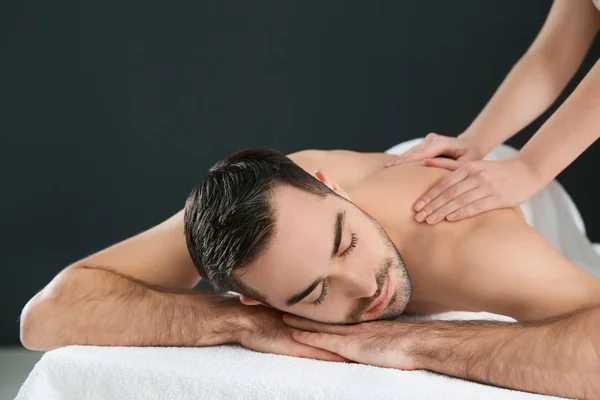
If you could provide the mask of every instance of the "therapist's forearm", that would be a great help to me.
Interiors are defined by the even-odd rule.
[[[224,297],[211,292],[190,290],[177,293],[169,293],[147,287],[117,274],[97,268],[71,267],[57,276],[54,281],[27,304],[21,317],[21,340],[28,349],[46,351],[59,347],[71,345],[126,346],[203,346],[234,342],[239,328],[237,315],[240,309],[239,300]]]
[[[567,316],[549,319],[545,321],[517,324],[471,323],[447,323],[439,325],[438,329],[427,329],[423,330],[420,342],[424,348],[422,352],[423,368],[449,375],[493,385],[532,392],[574,398],[600,398],[600,308],[595,307],[573,313]]]
[[[548,120],[520,151],[518,158],[525,162],[544,184],[552,180],[600,136],[600,60],[599,60],[570,96],[556,112]]]
[[[515,65],[478,116],[471,124],[459,137],[468,140],[476,146],[482,154],[486,154],[499,144],[516,134],[540,115],[555,101],[577,69],[577,64],[571,63],[558,69],[559,63],[541,51],[531,50],[524,55]]]

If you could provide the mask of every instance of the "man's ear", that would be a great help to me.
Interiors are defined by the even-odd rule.
[[[315,177],[337,194],[349,201],[350,201],[350,198],[348,194],[340,187],[326,175],[320,170],[316,170],[314,173]]]
[[[242,304],[250,306],[261,305],[265,305],[259,301],[253,299],[244,295],[240,295],[239,299]]]

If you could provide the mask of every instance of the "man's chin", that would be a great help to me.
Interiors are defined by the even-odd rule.
[[[365,320],[362,322],[381,320],[394,320],[400,317],[403,313],[406,305],[398,303],[399,297],[397,292],[393,294],[388,306],[377,316],[372,317]]]

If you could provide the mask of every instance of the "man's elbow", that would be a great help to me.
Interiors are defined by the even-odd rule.
[[[44,306],[39,301],[38,294],[27,303],[21,312],[20,321],[20,340],[23,346],[29,350],[42,351],[49,351],[51,347],[44,343],[43,315],[39,310]]]
[[[27,302],[22,311],[20,317],[20,341],[25,348],[38,351],[48,351],[66,345],[61,334],[61,324],[64,324],[64,308],[60,305],[65,303],[64,299],[68,294],[71,286],[78,284],[72,282],[75,278],[74,274],[76,267],[69,267],[58,274],[46,287]]]

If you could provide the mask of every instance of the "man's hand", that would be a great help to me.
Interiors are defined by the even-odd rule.
[[[323,324],[288,315],[283,318],[287,325],[303,330],[293,334],[294,339],[303,344],[321,348],[341,355],[353,361],[377,366],[408,370],[413,369],[423,369],[487,384],[513,389],[572,398],[600,398],[600,321],[600,303],[563,315],[549,318],[545,320],[516,323],[493,321],[434,321],[420,322],[380,321],[362,323],[351,326]]]
[[[292,334],[293,338],[299,343],[321,349],[338,354],[350,360],[369,365],[406,370],[420,369],[417,360],[413,355],[413,348],[418,339],[418,331],[413,323],[384,321],[367,322],[354,325],[343,325],[325,324],[286,314],[282,320],[289,326],[300,329]]]
[[[278,310],[259,305],[257,306],[244,306],[241,322],[243,327],[238,337],[238,341],[242,346],[255,351],[306,358],[318,359],[328,361],[348,361],[344,357],[323,349],[298,342],[293,339],[292,335],[295,330],[283,323],[282,318],[283,313]]]

